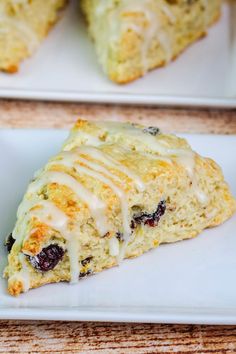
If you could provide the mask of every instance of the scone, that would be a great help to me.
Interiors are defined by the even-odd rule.
[[[20,61],[31,55],[37,48],[44,37],[46,36],[48,31],[58,18],[58,11],[66,4],[67,0],[49,0],[45,1],[39,0],[0,0],[0,70],[12,73],[17,71]]]
[[[29,186],[17,213],[17,220],[14,230],[6,242],[9,251],[8,262],[4,275],[8,280],[8,290],[11,295],[17,295],[45,284],[63,281],[76,283],[79,279],[119,264],[125,258],[136,257],[161,244],[196,237],[203,229],[221,224],[233,214],[236,208],[236,204],[223,177],[220,167],[211,159],[202,157],[193,151],[185,140],[172,135],[163,135],[154,127],[145,127],[128,123],[104,122],[91,122],[79,120],[76,124],[60,153],[51,159],[45,167],[37,172]]]
[[[206,34],[207,28],[219,18],[221,6],[221,0],[100,0],[81,0],[82,9],[86,17],[90,34],[95,43],[97,55],[104,71],[110,79],[118,83],[126,83],[143,76],[146,72],[155,68],[166,64],[181,53],[188,45]]]

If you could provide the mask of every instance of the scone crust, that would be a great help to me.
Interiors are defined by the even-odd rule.
[[[69,0],[48,0],[44,2],[40,0],[24,1],[0,0],[0,16],[2,20],[0,24],[0,70],[4,71],[11,74],[16,73],[19,69],[20,62],[33,54],[38,47],[40,43],[47,35],[49,31],[55,23],[60,18],[60,11],[64,8],[68,1]]]

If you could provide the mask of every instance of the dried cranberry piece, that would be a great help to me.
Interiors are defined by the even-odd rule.
[[[130,226],[131,230],[134,230],[136,227],[137,226],[134,220],[131,220],[131,222]]]
[[[154,136],[158,135],[160,133],[160,129],[156,127],[151,126],[149,127],[148,127],[144,129],[143,130],[144,133],[147,133]]]
[[[81,261],[82,266],[84,266],[90,263],[93,258],[93,256],[90,256],[86,258]]]
[[[8,253],[10,253],[13,246],[15,242],[15,240],[12,236],[12,232],[8,237],[5,243],[5,245],[7,248]]]
[[[55,244],[52,244],[47,247],[42,249],[42,250],[38,255],[34,256],[30,256],[28,257],[30,262],[33,267],[40,271],[45,272],[54,269],[58,263],[63,257],[65,252],[62,247],[59,246]]]
[[[162,202],[161,200],[155,212],[150,214],[146,213],[142,213],[138,215],[134,215],[133,219],[131,222],[131,228],[133,229],[138,225],[142,224],[147,225],[151,227],[153,227],[157,226],[160,219],[164,214],[166,209],[166,202],[163,200]]]
[[[88,271],[84,272],[80,272],[79,278],[84,278],[92,274],[92,270],[90,268]]]
[[[119,241],[124,241],[123,233],[122,233],[118,231],[115,236]]]

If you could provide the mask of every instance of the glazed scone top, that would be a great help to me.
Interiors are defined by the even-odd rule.
[[[95,22],[92,26],[96,26],[96,17],[99,18],[104,16],[104,20],[108,22],[109,31],[101,31],[105,37],[101,39],[102,43],[108,49],[100,48],[99,58],[104,68],[106,67],[107,57],[109,51],[109,47],[115,45],[118,41],[122,40],[122,34],[132,30],[142,38],[141,54],[141,58],[143,73],[144,75],[148,68],[147,57],[153,40],[156,40],[162,48],[165,54],[165,62],[168,63],[171,59],[173,55],[173,50],[172,35],[165,29],[167,23],[173,24],[177,21],[179,9],[180,6],[185,4],[185,1],[178,2],[174,1],[162,0],[104,0],[95,4]],[[207,16],[208,4],[208,0],[199,0],[204,10],[204,16],[205,26],[207,27],[208,20]],[[97,27],[98,34],[101,28]],[[191,3],[186,1],[187,5],[191,5]]]
[[[44,169],[39,171],[30,185],[18,210],[17,221],[13,234],[20,249],[27,255],[37,255],[53,233],[65,240],[65,246],[70,260],[71,282],[78,281],[80,272],[79,251],[79,236],[84,225],[91,224],[98,236],[103,237],[108,234],[110,245],[110,254],[118,257],[119,261],[124,257],[125,250],[132,234],[130,225],[131,221],[130,211],[137,195],[141,193],[145,201],[146,185],[151,182],[154,174],[162,173],[163,169],[174,166],[185,171],[191,181],[191,191],[200,203],[207,204],[208,198],[196,183],[194,174],[196,154],[192,151],[185,141],[174,136],[159,134],[156,128],[147,128],[127,123],[90,122],[79,120],[66,142],[61,153],[51,159]],[[28,291],[29,278],[24,258],[21,253],[19,261],[22,265],[22,269],[16,276],[21,279],[24,285],[24,290]],[[124,242],[120,249],[115,236],[117,229],[122,230]],[[112,221],[116,220],[116,225],[112,224],[110,215],[121,215],[118,219],[114,217]],[[156,199],[160,201],[164,196],[157,195]]]

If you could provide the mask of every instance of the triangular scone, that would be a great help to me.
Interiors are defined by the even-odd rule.
[[[3,70],[12,73],[17,71],[20,61],[31,55],[36,50],[40,43],[54,23],[58,18],[58,11],[65,5],[68,0],[48,0],[44,1],[40,0],[0,0],[0,70]]]
[[[126,83],[136,79],[142,76],[148,71],[160,66],[164,66],[176,57],[190,44],[206,34],[207,28],[219,18],[222,0],[108,0],[96,1],[98,0],[81,0],[82,9],[86,17],[90,34],[95,43],[97,55],[100,63],[104,71],[110,79],[118,83]]]
[[[64,281],[76,282],[81,278],[118,264],[125,258],[136,257],[162,243],[173,242],[194,237],[206,228],[218,225],[228,219],[235,212],[236,204],[223,177],[221,170],[213,160],[201,157],[190,148],[186,141],[175,136],[161,134],[156,127],[145,128],[141,126],[127,123],[91,122],[79,120],[74,127],[61,152],[50,160],[44,168],[37,172],[26,193],[17,213],[17,222],[14,230],[7,243],[10,252],[5,274],[8,279],[8,290],[11,295],[17,295],[30,289],[49,283]]]

